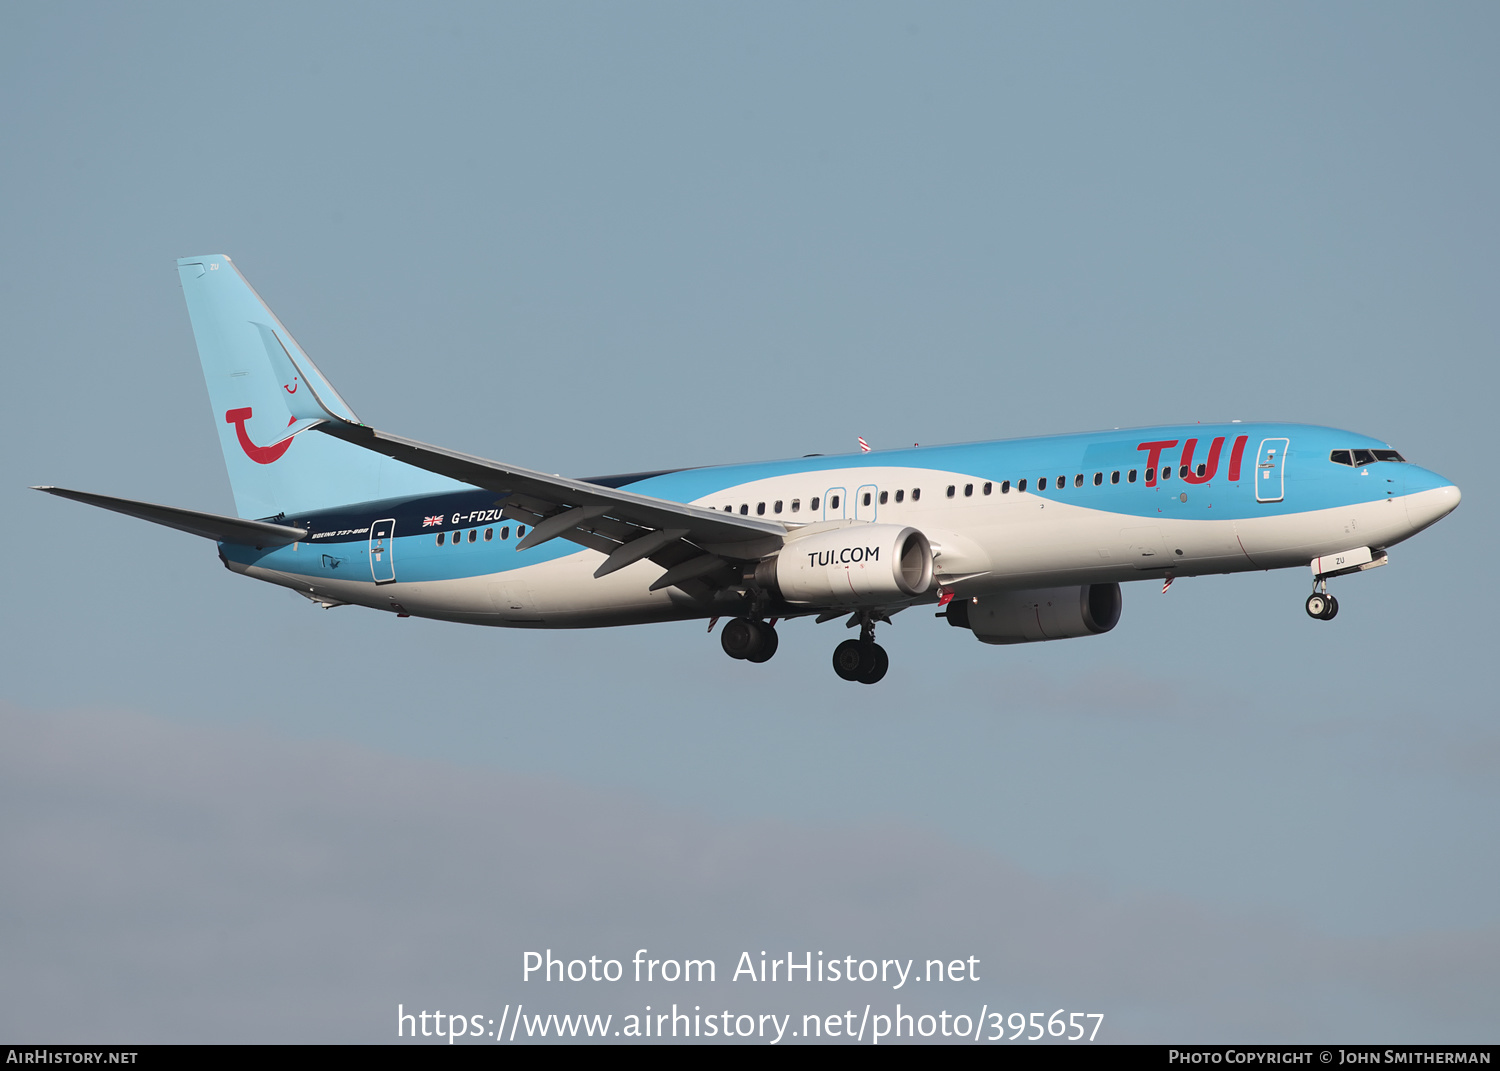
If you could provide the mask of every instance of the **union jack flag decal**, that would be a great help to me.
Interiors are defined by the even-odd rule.
[[[444,517],[440,516],[433,516],[425,517],[422,524],[422,527],[442,526]]]

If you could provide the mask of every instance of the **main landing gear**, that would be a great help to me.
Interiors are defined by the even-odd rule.
[[[850,639],[840,643],[833,654],[833,667],[837,675],[844,680],[870,684],[876,683],[884,677],[889,667],[889,658],[884,648],[872,641]]]
[[[841,679],[868,684],[878,683],[885,676],[889,666],[889,658],[884,648],[874,642],[874,617],[867,613],[861,613],[859,619],[861,634],[859,639],[846,640],[836,647],[832,660],[834,671]]]
[[[859,612],[851,622],[851,628],[856,619],[861,629],[860,639],[848,639],[837,646],[833,655],[833,666],[837,675],[845,680],[869,684],[877,683],[886,675],[890,660],[884,648],[874,642],[874,627],[877,614],[873,612]],[[730,657],[755,663],[765,663],[776,653],[780,641],[772,619],[770,623],[747,617],[730,620],[721,631],[721,647]]]
[[[779,645],[779,637],[772,624],[748,618],[736,618],[727,623],[721,632],[721,644],[726,654],[733,658],[758,663],[765,663],[775,654]]]
[[[1306,600],[1305,607],[1307,614],[1314,619],[1325,620],[1331,620],[1337,615],[1339,607],[1337,599],[1333,596],[1327,593],[1327,585],[1326,578],[1320,577],[1314,581],[1314,591]]]

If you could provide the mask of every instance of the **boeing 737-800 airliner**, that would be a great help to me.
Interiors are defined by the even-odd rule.
[[[1122,582],[1291,567],[1311,569],[1307,614],[1327,621],[1339,610],[1327,579],[1386,564],[1387,550],[1450,513],[1461,500],[1458,487],[1369,436],[1317,426],[1255,423],[1194,424],[572,479],[469,456],[376,430],[362,423],[228,259],[214,255],[183,258],[178,267],[239,516],[230,517],[51,487],[43,490],[216,540],[227,569],[292,589],[325,608],[354,603],[394,614],[509,627],[576,628],[726,617],[721,643],[731,657],[764,663],[777,651],[777,621],[800,616],[845,620],[861,632],[834,649],[833,668],[845,680],[875,683],[889,664],[874,629],[900,611],[925,604],[987,644],[1009,644],[1101,634],[1119,622]]]

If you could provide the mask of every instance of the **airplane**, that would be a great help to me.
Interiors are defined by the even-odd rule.
[[[48,486],[36,489],[212,539],[229,571],[292,589],[323,608],[355,604],[403,616],[517,628],[586,628],[691,619],[725,620],[720,646],[732,658],[763,664],[778,651],[778,622],[803,616],[860,629],[833,649],[833,669],[845,681],[873,684],[885,677],[890,661],[874,632],[903,610],[923,606],[987,644],[1005,645],[1104,634],[1121,620],[1121,584],[1258,570],[1308,567],[1313,582],[1305,613],[1326,622],[1339,612],[1327,581],[1387,564],[1387,550],[1455,510],[1461,493],[1448,479],[1408,462],[1386,442],[1335,428],[1281,423],[1184,424],[572,479],[475,457],[377,430],[359,419],[226,255],[184,257],[177,264],[238,514],[233,517]]]

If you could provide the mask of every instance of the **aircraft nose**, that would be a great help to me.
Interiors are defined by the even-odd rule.
[[[1405,502],[1409,523],[1413,532],[1419,531],[1435,523],[1453,511],[1461,502],[1461,493],[1458,487],[1435,473],[1419,470],[1407,476]]]

